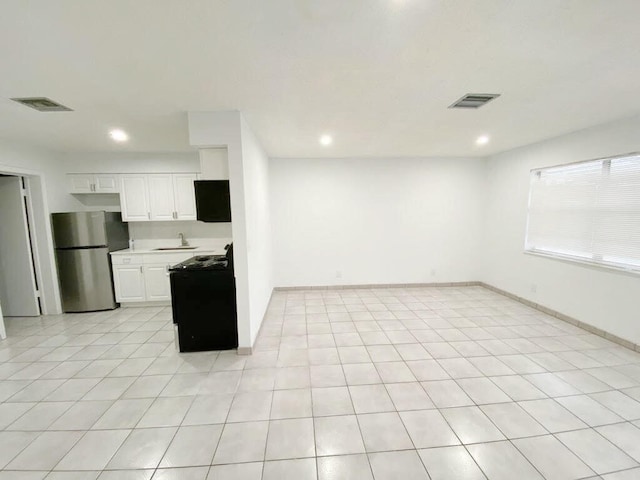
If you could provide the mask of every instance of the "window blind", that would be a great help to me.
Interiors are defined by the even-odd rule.
[[[528,217],[525,247],[526,251],[633,270],[640,270],[640,154],[631,154],[623,156],[583,162],[561,166],[531,170]]]

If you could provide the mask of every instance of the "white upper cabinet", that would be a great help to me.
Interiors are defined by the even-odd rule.
[[[118,193],[119,189],[118,174],[68,174],[67,177],[69,193],[76,194],[110,193]]]
[[[94,175],[88,174],[68,174],[67,177],[68,185],[68,189],[69,193],[93,193],[93,185]]]
[[[195,204],[195,194],[193,181],[197,179],[197,174],[153,174],[121,175],[121,197],[122,216],[124,221],[160,221],[193,220],[197,219]]]
[[[119,175],[101,174],[95,175],[94,189],[94,193],[119,193]]]
[[[168,174],[150,174],[148,177],[149,201],[150,211],[150,220],[157,221],[170,221],[175,219],[174,196],[172,175]]]
[[[147,175],[121,175],[121,186],[120,199],[122,211],[122,219],[125,221],[149,221],[151,217],[149,202]]]
[[[194,182],[197,178],[197,174],[173,174],[173,184],[175,204],[175,216],[177,220],[197,220],[195,199]]]

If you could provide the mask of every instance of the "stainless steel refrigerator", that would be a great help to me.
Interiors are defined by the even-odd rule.
[[[93,211],[89,212],[52,213],[52,222],[60,287],[64,312],[82,312],[115,309],[118,305],[115,301],[111,264],[109,252],[128,248],[129,235],[127,223],[122,222],[120,212]]]

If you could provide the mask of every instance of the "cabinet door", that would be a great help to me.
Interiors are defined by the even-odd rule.
[[[118,176],[114,174],[99,174],[95,175],[94,190],[95,193],[118,193],[119,191]]]
[[[146,221],[150,220],[150,214],[148,198],[148,188],[146,175],[123,175],[120,182],[121,186],[120,197],[122,212],[122,217],[124,221]]]
[[[68,189],[69,193],[81,194],[84,193],[93,193],[94,184],[95,176],[92,174],[67,174],[68,185]]]
[[[114,281],[116,301],[121,302],[138,302],[146,300],[144,279],[143,266],[131,266],[119,265],[113,267]]]
[[[144,267],[146,297],[147,301],[163,301],[170,300],[170,283],[168,269],[170,265],[150,265]]]
[[[174,197],[173,188],[172,175],[168,174],[153,174],[148,176],[150,216],[151,220],[160,221],[170,221],[175,219]]]
[[[173,174],[173,180],[176,216],[176,220],[197,220],[195,197],[194,182],[197,178],[197,174]]]

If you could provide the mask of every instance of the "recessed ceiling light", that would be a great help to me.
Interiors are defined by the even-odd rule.
[[[489,141],[489,136],[485,135],[481,135],[483,136],[479,136],[476,140],[476,144],[479,145],[484,145],[488,143]]]
[[[114,129],[109,132],[109,134],[114,141],[119,142],[124,142],[128,140],[128,134],[122,130],[118,129]]]
[[[333,141],[333,138],[329,135],[326,134],[321,136],[320,137],[319,141],[321,145],[326,146],[331,145]]]

